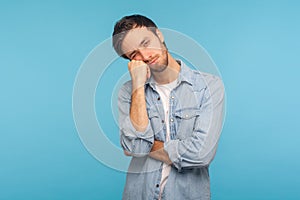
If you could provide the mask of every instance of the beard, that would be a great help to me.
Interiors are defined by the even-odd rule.
[[[158,73],[163,72],[168,66],[168,51],[165,46],[163,46],[162,53],[160,56],[158,55],[159,62],[152,65],[149,65],[151,72]]]

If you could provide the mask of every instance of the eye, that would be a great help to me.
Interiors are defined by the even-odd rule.
[[[145,42],[143,44],[144,48],[145,47],[149,46],[150,42],[150,40],[145,40]]]
[[[136,53],[135,53],[131,55],[131,59],[134,59],[136,55]]]
[[[129,55],[129,59],[132,59],[130,60],[134,59],[135,55],[136,57],[136,52],[134,52]]]

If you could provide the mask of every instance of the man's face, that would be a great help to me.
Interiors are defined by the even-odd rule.
[[[163,38],[161,34],[155,35],[154,33],[145,27],[139,27],[141,28],[136,28],[129,31],[126,35],[123,41],[122,45],[122,49],[126,56],[131,60],[137,60],[145,62],[149,67],[152,72],[161,72],[165,70],[168,64],[168,57],[167,50],[163,43]]]

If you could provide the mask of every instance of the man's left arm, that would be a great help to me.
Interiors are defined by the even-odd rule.
[[[222,127],[224,110],[224,89],[222,81],[216,77],[210,77],[207,81],[208,86],[205,91],[204,96],[201,107],[201,111],[200,115],[196,117],[195,125],[194,130],[190,137],[188,137],[182,140],[178,139],[169,141],[164,144],[164,148],[158,150],[152,148],[150,155],[152,157],[155,159],[160,160],[166,163],[172,163],[179,171],[182,168],[186,168],[206,166],[212,161],[216,151],[219,138]],[[155,140],[154,144],[158,142]]]

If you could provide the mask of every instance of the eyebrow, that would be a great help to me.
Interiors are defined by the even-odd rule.
[[[147,39],[148,41],[149,39],[149,37],[146,37],[140,42],[139,47],[143,46]],[[130,57],[137,51],[135,50],[131,52],[128,56],[128,58],[132,58]]]
[[[150,38],[146,37],[141,41],[141,42],[139,46],[143,46],[143,45],[146,41],[147,40]]]

